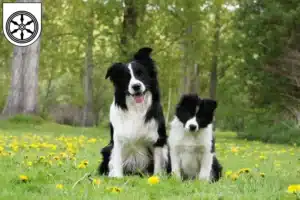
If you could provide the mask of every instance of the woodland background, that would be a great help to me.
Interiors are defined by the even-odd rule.
[[[14,47],[1,35],[0,40],[0,102],[1,118],[14,117],[14,120],[21,120],[23,115],[33,114],[43,119],[76,126],[107,126],[109,106],[112,100],[113,88],[110,82],[104,79],[107,68],[114,62],[127,60],[139,47],[148,46],[153,47],[153,58],[157,61],[164,112],[168,122],[172,119],[175,106],[181,94],[196,91],[200,96],[215,98],[219,104],[216,114],[216,124],[218,129],[235,131],[240,138],[257,139],[267,142],[300,143],[300,0],[151,0],[74,0],[70,1],[52,0],[43,0],[43,22],[42,35],[38,41],[27,47]],[[17,2],[40,2],[37,0],[17,0]]]

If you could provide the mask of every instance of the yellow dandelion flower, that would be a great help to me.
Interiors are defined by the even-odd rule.
[[[85,165],[88,165],[89,161],[88,163],[88,160],[83,160],[81,163]]]
[[[296,184],[292,185],[289,185],[288,188],[288,192],[291,193],[296,193],[300,192],[300,184]]]
[[[53,157],[55,160],[59,160],[61,158],[59,156],[55,156]]]
[[[119,193],[123,190],[120,188],[116,187],[113,187],[106,189],[112,193]]]
[[[63,189],[64,188],[63,184],[56,184],[56,188],[59,189]]]
[[[229,177],[233,172],[230,170],[225,172],[226,177]]]
[[[252,170],[249,168],[243,168],[239,170],[238,173],[239,175],[243,173],[248,173]]]
[[[87,167],[86,166],[84,163],[80,163],[78,166],[79,169],[83,169]]]
[[[155,184],[159,183],[160,182],[160,178],[157,176],[152,176],[148,178],[148,183],[152,185]]]
[[[29,180],[28,176],[24,175],[20,175],[19,178],[21,181],[26,182]]]
[[[93,184],[98,185],[100,185],[101,182],[100,179],[93,179]]]
[[[260,173],[260,176],[264,178],[265,177],[265,173]]]
[[[232,147],[231,150],[233,153],[237,153],[238,152],[238,148],[236,147]]]
[[[0,152],[4,151],[4,147],[0,146]]]
[[[95,138],[90,138],[88,141],[88,143],[96,143],[97,139]]]
[[[238,179],[239,175],[236,173],[234,173],[230,175],[230,178],[234,181]]]

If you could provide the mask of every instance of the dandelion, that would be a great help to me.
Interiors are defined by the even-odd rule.
[[[87,166],[88,164],[88,160],[83,160],[81,163]]]
[[[100,179],[93,179],[93,184],[98,185],[100,185],[101,182]]]
[[[79,169],[83,169],[87,167],[86,166],[84,163],[80,163],[78,166]]]
[[[288,188],[288,192],[291,193],[296,193],[300,192],[300,184],[296,184],[292,185],[289,185]]]
[[[29,180],[28,176],[24,175],[20,175],[19,178],[22,182],[27,182]]]
[[[232,173],[234,174],[231,174],[230,178],[234,181],[238,179],[239,175],[236,173]]]
[[[94,138],[90,138],[88,141],[88,143],[96,143],[97,140]]]
[[[59,160],[61,158],[59,156],[55,156],[53,157],[55,160]]]
[[[121,188],[116,187],[113,187],[106,189],[112,193],[120,193],[121,192]]]
[[[225,172],[226,177],[229,177],[233,172],[230,170]]]
[[[157,176],[152,176],[148,178],[148,183],[152,185],[155,184],[159,183],[160,182],[160,178]]]
[[[239,170],[238,173],[239,175],[243,173],[248,173],[252,170],[249,168],[243,168]]]
[[[238,148],[236,147],[232,147],[231,150],[233,153],[237,153],[238,152]]]
[[[62,189],[64,188],[63,184],[58,184],[57,183],[56,188],[61,190]]]

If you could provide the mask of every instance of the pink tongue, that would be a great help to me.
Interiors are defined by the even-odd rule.
[[[144,96],[135,96],[134,98],[136,103],[142,103],[144,100]]]

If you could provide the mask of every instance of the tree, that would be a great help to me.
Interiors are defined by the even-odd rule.
[[[37,113],[38,109],[38,72],[39,68],[40,46],[40,37],[32,44],[26,47],[21,47],[15,46],[14,48],[12,62],[12,70],[11,85],[9,95],[5,106],[3,110],[3,114],[9,116],[14,115],[19,113],[32,114]],[[36,0],[19,0],[16,2],[40,2],[42,1]]]

